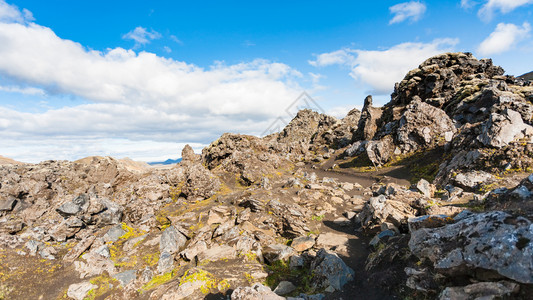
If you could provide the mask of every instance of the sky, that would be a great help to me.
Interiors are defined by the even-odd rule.
[[[135,1],[0,0],[0,155],[21,161],[34,163],[45,160],[74,160],[93,155],[125,157],[143,161],[158,161],[178,158],[184,145],[189,143],[197,153],[225,132],[260,135],[282,128],[299,108],[309,107],[341,118],[353,107],[361,108],[366,95],[373,94],[375,106],[387,103],[395,84],[409,71],[431,56],[450,51],[472,52],[477,58],[490,58],[513,76],[533,71],[533,0],[349,1]]]

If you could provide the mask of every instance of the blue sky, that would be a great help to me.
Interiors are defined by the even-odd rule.
[[[63,1],[0,1],[0,155],[34,163],[46,159],[76,159],[91,155],[108,155],[150,161],[178,157],[184,143],[191,143],[197,151],[224,132],[234,132],[259,135],[280,116],[287,119],[285,111],[303,91],[307,91],[324,111],[341,118],[352,107],[360,107],[366,94],[373,94],[376,104],[385,104],[389,99],[395,82],[401,80],[404,74],[430,56],[447,51],[469,51],[479,58],[490,57],[510,74],[519,75],[533,70],[533,43],[531,27],[533,20],[533,0],[379,1],[254,1]]]

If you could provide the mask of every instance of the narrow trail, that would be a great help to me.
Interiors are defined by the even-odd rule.
[[[367,235],[357,230],[357,226],[353,222],[346,226],[337,225],[334,221],[335,219],[342,216],[351,206],[338,206],[336,212],[325,215],[320,233],[333,233],[341,235],[348,239],[346,250],[337,252],[346,264],[355,271],[355,279],[344,286],[342,290],[331,294],[326,294],[326,300],[357,299],[371,300],[386,299],[395,299],[395,297],[367,280],[368,274],[365,269],[365,263],[371,251],[369,243],[374,235]],[[341,183],[345,182],[362,185],[363,189],[348,192],[349,196],[362,195],[366,201],[370,195],[363,195],[365,189],[376,183],[387,183],[392,182],[403,185],[409,185],[408,177],[408,173],[403,166],[398,166],[380,169],[376,171],[366,172],[357,172],[352,169],[332,169],[339,154],[336,154],[326,161],[319,165],[307,165],[306,168],[309,172],[315,172],[320,179],[326,177],[335,179],[336,182]]]

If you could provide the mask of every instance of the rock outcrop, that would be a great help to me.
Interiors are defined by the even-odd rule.
[[[76,161],[47,161],[36,164],[20,164],[0,159],[0,298],[37,299],[104,297],[111,299],[336,299],[357,296],[378,298],[419,297],[426,299],[525,298],[531,295],[533,239],[533,175],[528,168],[533,167],[533,85],[529,81],[508,76],[488,59],[478,60],[468,53],[447,53],[426,60],[397,84],[388,105],[374,108],[371,95],[366,98],[362,112],[352,109],[343,120],[308,110],[300,111],[282,132],[263,137],[227,133],[203,149],[200,156],[188,144],[182,151],[182,162],[168,167],[153,167],[127,159],[90,157]],[[402,164],[409,159],[417,167],[402,173]],[[373,167],[360,170],[357,166]]]

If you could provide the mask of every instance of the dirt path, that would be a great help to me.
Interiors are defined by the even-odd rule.
[[[382,289],[377,287],[367,280],[367,273],[365,270],[365,263],[368,256],[371,252],[369,242],[373,236],[366,235],[361,232],[357,231],[357,226],[353,223],[347,226],[341,226],[334,223],[334,219],[346,212],[349,206],[337,207],[337,212],[332,214],[327,214],[324,218],[321,233],[327,233],[329,232],[342,235],[348,238],[348,244],[345,251],[340,251],[337,253],[349,267],[355,271],[355,280],[348,283],[344,286],[342,291],[337,292],[326,295],[326,299],[336,300],[361,299],[367,300],[390,299],[396,298]],[[364,188],[370,187],[371,185],[379,182],[384,183],[392,182],[403,185],[409,185],[408,174],[405,170],[402,170],[403,166],[398,166],[380,169],[376,171],[362,173],[354,171],[353,169],[330,169],[335,162],[336,155],[320,165],[307,165],[308,172],[315,172],[320,179],[326,177],[333,178],[338,182],[358,183]],[[353,191],[347,194],[354,195],[362,195],[364,191]],[[370,196],[364,196],[365,201]]]

